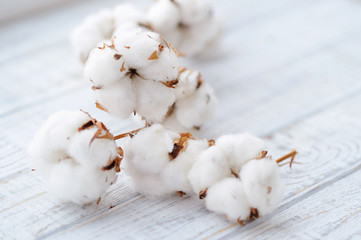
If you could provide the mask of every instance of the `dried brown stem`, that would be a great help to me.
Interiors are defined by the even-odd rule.
[[[268,152],[266,151],[262,151],[260,155],[257,159],[262,159],[266,156]]]
[[[290,168],[291,168],[294,161],[295,155],[296,157],[297,152],[296,150],[292,150],[291,152],[281,157],[276,160],[276,163],[280,163],[285,160],[289,158],[291,158],[290,162],[289,163]]]

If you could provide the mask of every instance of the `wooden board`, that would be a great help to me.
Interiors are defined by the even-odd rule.
[[[191,68],[200,70],[205,78],[216,90],[219,101],[218,114],[200,131],[200,136],[215,138],[225,133],[249,131],[265,138],[268,144],[270,153],[277,157],[294,148],[300,152],[296,160],[302,163],[291,170],[286,167],[282,168],[282,174],[287,184],[287,192],[284,202],[272,215],[264,217],[242,227],[228,222],[221,216],[207,211],[200,200],[188,197],[147,198],[136,193],[129,187],[127,177],[122,175],[99,205],[81,206],[61,203],[47,192],[35,173],[28,169],[26,155],[26,146],[43,121],[53,112],[62,109],[85,109],[106,123],[113,132],[121,132],[136,126],[131,120],[121,121],[109,117],[95,109],[89,85],[82,77],[82,68],[75,58],[68,40],[69,30],[85,16],[101,7],[116,5],[117,1],[108,0],[101,3],[97,1],[82,2],[21,20],[0,27],[0,72],[2,77],[0,95],[0,239],[162,239],[204,239],[254,238],[265,239],[294,238],[317,239],[325,237],[348,239],[361,237],[360,208],[361,122],[361,44],[361,2],[353,0],[308,0],[297,2],[286,0],[259,0],[215,2],[218,12],[224,16],[225,30],[219,53],[212,59],[183,59],[184,64]],[[142,8],[150,2],[138,1]]]

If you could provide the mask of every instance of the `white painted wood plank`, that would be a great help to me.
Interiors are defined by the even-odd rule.
[[[243,11],[249,13],[244,17],[232,16],[227,23],[230,31],[236,23],[241,22],[241,28],[227,33],[224,45],[233,46],[232,54],[214,61],[195,64],[195,68],[201,69],[206,77],[218,90],[221,102],[218,117],[208,125],[203,133],[213,137],[223,133],[247,130],[264,135],[286,126],[333,104],[358,94],[360,86],[358,82],[360,58],[360,34],[356,31],[360,20],[360,10],[356,2],[346,1],[305,1],[299,5],[293,7],[291,1],[268,2],[264,1],[246,1]],[[185,200],[175,198],[146,200],[131,192],[130,188],[118,186],[110,192],[111,196],[104,199],[99,207],[94,206],[83,208],[62,204],[45,192],[39,181],[30,174],[26,167],[25,146],[41,121],[53,111],[64,108],[76,109],[80,107],[87,109],[99,116],[106,117],[93,109],[86,84],[79,82],[73,84],[74,80],[81,78],[81,70],[63,64],[69,62],[71,50],[64,40],[67,35],[65,28],[58,35],[51,38],[47,47],[38,51],[39,44],[32,47],[39,54],[32,54],[24,58],[19,55],[11,55],[12,61],[2,65],[11,86],[0,93],[9,94],[3,106],[10,105],[0,118],[0,145],[2,154],[0,177],[0,218],[6,220],[8,228],[0,230],[2,237],[17,236],[18,239],[52,236],[53,233],[64,231],[75,225],[81,230],[88,230],[82,233],[84,237],[99,236],[106,230],[109,237],[119,237],[119,226],[122,225],[137,237],[148,233],[155,237],[161,237],[178,231],[178,236],[193,238],[198,236],[205,236],[230,226],[227,222],[215,215],[210,214],[202,207],[200,202],[191,199]],[[321,123],[310,129],[302,123],[297,125],[295,133],[290,137],[287,129],[269,142],[274,145],[272,149],[279,155],[291,145],[299,147],[296,143],[308,141],[314,135],[326,137],[324,133],[318,133]],[[343,165],[338,162],[333,168],[327,165],[318,172],[321,176],[313,176],[306,184],[312,186],[327,178],[329,174],[348,169],[356,160],[352,158]],[[310,176],[304,174],[304,170],[300,170],[290,181],[289,196],[306,189],[298,183]],[[326,146],[321,150],[303,147],[307,153],[303,158],[316,158],[325,153]],[[22,66],[30,66],[30,82],[17,72]],[[52,23],[59,23],[66,18],[72,19],[79,9],[69,14],[58,15]],[[336,137],[331,142],[335,147],[350,142],[347,138],[341,140]],[[114,130],[120,130],[123,125],[106,118]],[[302,18],[311,5],[314,10],[308,19]],[[358,153],[358,144],[346,144],[354,153]],[[134,217],[134,208],[144,219],[131,221]],[[334,155],[349,156],[346,151],[332,151]],[[101,220],[111,224],[103,229],[98,225]],[[341,123],[347,125],[351,118],[349,113]],[[8,93],[17,86],[22,86],[18,93]],[[121,215],[123,221],[128,217],[128,222],[121,224],[116,221]],[[100,232],[94,233],[87,229],[94,225]],[[230,4],[225,9],[235,12],[236,8]],[[65,90],[54,89],[59,85],[63,85]],[[57,55],[55,59],[49,58],[49,53]],[[181,228],[193,236],[182,234]],[[48,68],[48,72],[41,72],[44,66]],[[331,121],[331,127],[340,123]],[[177,220],[173,217],[183,211]],[[130,127],[131,123],[127,122],[123,127]],[[71,235],[79,230],[64,233]],[[269,41],[267,35],[273,37],[273,41]],[[24,49],[28,49],[29,45],[22,45]],[[219,71],[225,68],[233,71]],[[329,118],[336,118],[330,112]],[[309,41],[304,42],[304,34]],[[109,206],[117,206],[108,211]],[[36,19],[40,25],[42,19]],[[288,35],[278,30],[283,29]],[[231,228],[223,234],[235,229]],[[357,113],[356,109],[349,112]],[[69,29],[70,23],[65,23]],[[346,110],[348,105],[342,105]],[[312,160],[307,166],[312,166]],[[149,225],[155,222],[159,225]],[[334,28],[327,28],[330,24]],[[326,145],[330,142],[322,142]]]

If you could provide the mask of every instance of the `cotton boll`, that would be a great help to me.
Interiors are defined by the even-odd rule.
[[[179,7],[180,10],[181,20],[185,25],[192,25],[203,20],[209,16],[210,15],[211,15],[212,8],[211,4],[209,0],[174,0],[175,4]]]
[[[153,28],[154,31],[160,33],[163,37],[171,42],[175,47],[188,56],[194,56],[199,55],[202,53],[212,51],[212,49],[208,49],[208,47],[215,47],[216,39],[218,39],[220,34],[220,24],[213,12],[211,4],[208,0],[177,0],[175,1],[159,0],[148,10],[147,15],[149,22]]]
[[[196,159],[201,153],[209,147],[208,141],[204,140],[196,139],[188,139],[186,146],[179,154],[176,158],[172,160],[167,164],[162,172],[162,177],[165,184],[168,188],[173,190],[173,192],[180,191],[187,193],[192,193],[192,187],[188,179],[187,175]]]
[[[139,79],[133,80],[133,82],[136,89],[137,98],[136,101],[136,111],[139,115],[143,116],[150,122],[162,122],[166,115],[170,107],[171,107],[175,100],[173,89],[165,86],[162,83]]]
[[[126,144],[124,147],[125,156],[123,162],[131,162],[134,166],[135,169],[139,172],[156,174],[161,172],[169,161],[169,154],[173,149],[173,141],[175,138],[179,138],[179,135],[173,132],[167,130],[162,126],[158,124],[155,124],[150,127],[145,128],[140,131],[133,137],[128,139]]]
[[[252,159],[260,157],[262,153],[266,149],[264,141],[248,133],[243,134],[236,134],[224,135],[216,140],[216,147],[220,149],[225,155],[229,162],[231,168],[234,172],[238,173],[243,165],[248,161]]]
[[[205,206],[210,210],[220,214],[225,214],[228,219],[233,222],[236,222],[238,219],[241,220],[247,219],[250,213],[250,209],[251,207],[247,199],[243,188],[242,181],[237,178],[224,178],[207,189],[207,193],[205,199]]]
[[[192,56],[201,55],[199,56],[207,55],[211,56],[211,52],[215,51],[215,48],[220,39],[221,33],[221,25],[216,18],[209,18],[189,28],[182,29],[182,35],[181,33],[182,38],[180,42],[177,47],[182,51],[185,51],[188,55]]]
[[[208,84],[204,83],[194,92],[194,94],[186,98],[176,99],[176,103],[175,114],[177,119],[181,124],[187,128],[191,128],[194,127],[198,128],[205,123],[205,121],[212,117],[215,109],[216,103],[216,98],[213,90]]]
[[[265,157],[266,158],[252,160],[243,166],[240,173],[240,177],[243,183],[245,193],[250,204],[253,208],[257,208],[261,216],[268,214],[278,207],[282,200],[284,195],[284,186],[281,179],[278,165],[271,158]]]
[[[95,87],[101,87],[107,84],[110,84],[120,80],[126,73],[126,71],[119,71],[126,67],[124,61],[124,60],[118,52],[108,47],[100,47],[94,49],[91,54],[85,66],[84,72],[84,76],[88,79],[93,83]]]
[[[100,42],[107,39],[110,39],[113,29],[113,25],[114,21],[112,11],[107,9],[106,9],[92,15],[85,19],[83,23],[74,29],[71,38],[72,45],[73,45],[76,52],[79,56],[82,62],[85,63],[91,50]]]
[[[182,68],[178,71],[180,71],[178,79],[178,83],[175,86],[175,90],[176,98],[178,99],[192,96],[197,89],[197,87],[200,83],[200,73],[197,71],[190,70],[185,68]]]
[[[85,69],[85,75],[92,81],[96,99],[97,107],[108,112],[117,117],[124,118],[128,117],[131,112],[135,112],[150,122],[162,122],[175,100],[174,89],[170,86],[166,86],[167,82],[175,80],[177,76],[178,68],[177,57],[174,51],[167,46],[160,38],[158,34],[147,31],[141,28],[135,28],[130,24],[124,24],[119,29],[117,35],[114,35],[111,41],[103,47],[94,50],[90,56]]]
[[[177,26],[179,22],[179,17],[180,13],[178,8],[175,4],[168,0],[161,0],[154,2],[154,3],[148,10],[147,14],[147,18],[152,27],[156,29],[161,34],[164,32],[172,31],[173,28],[177,27]]]
[[[133,112],[136,107],[136,97],[134,89],[132,84],[130,80],[126,78],[124,78],[116,82],[103,86],[99,89],[93,88],[96,101],[101,106],[107,111],[114,116],[123,119],[129,117]]]
[[[203,190],[204,190],[223,178],[232,176],[228,164],[226,157],[220,150],[213,146],[209,148],[200,154],[188,174],[188,178],[192,186],[194,193],[199,194]]]
[[[113,10],[114,22],[115,27],[116,26],[120,26],[127,23],[136,23],[145,21],[145,17],[144,14],[133,5],[129,3],[118,4]]]
[[[117,149],[112,136],[103,125],[90,117],[87,113],[79,111],[64,111],[55,114],[50,117],[47,122],[34,137],[29,146],[28,153],[30,160],[30,164],[42,178],[49,191],[54,193],[60,200],[78,203],[88,203],[97,199],[104,193],[108,186],[112,184],[116,179],[117,164],[119,164],[119,157],[117,153]]]

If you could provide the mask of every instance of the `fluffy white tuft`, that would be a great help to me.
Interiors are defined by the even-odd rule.
[[[226,158],[224,154],[217,147],[213,146],[204,151],[199,155],[188,174],[188,178],[192,186],[194,192],[197,194],[209,187],[216,182],[226,177],[231,176],[231,172]]]
[[[278,207],[282,200],[284,195],[284,186],[280,176],[279,169],[278,165],[269,157],[264,157],[266,158],[252,160],[245,164],[242,168],[240,174],[240,178],[242,179],[244,190],[248,200],[252,207],[257,208],[261,216],[268,214]]]
[[[99,198],[116,179],[117,175],[115,169],[103,170],[112,160],[117,158],[117,148],[113,139],[105,138],[93,138],[98,129],[94,124],[85,129],[81,129],[82,126],[92,120],[86,113],[79,111],[62,111],[52,115],[34,137],[30,143],[28,149],[28,155],[30,159],[30,164],[42,178],[49,191],[56,195],[60,200],[68,202],[70,201],[80,204],[88,203]]]
[[[236,134],[224,135],[220,137],[216,140],[216,145],[226,156],[229,162],[231,168],[234,172],[238,173],[243,165],[248,161],[255,158],[261,157],[262,152],[266,149],[264,141],[248,133],[242,134]]]
[[[241,180],[237,178],[224,178],[210,187],[207,191],[205,199],[205,206],[210,210],[220,214],[224,214],[230,221],[235,222],[239,219],[240,220],[244,220],[249,216],[251,207],[246,197]]]

